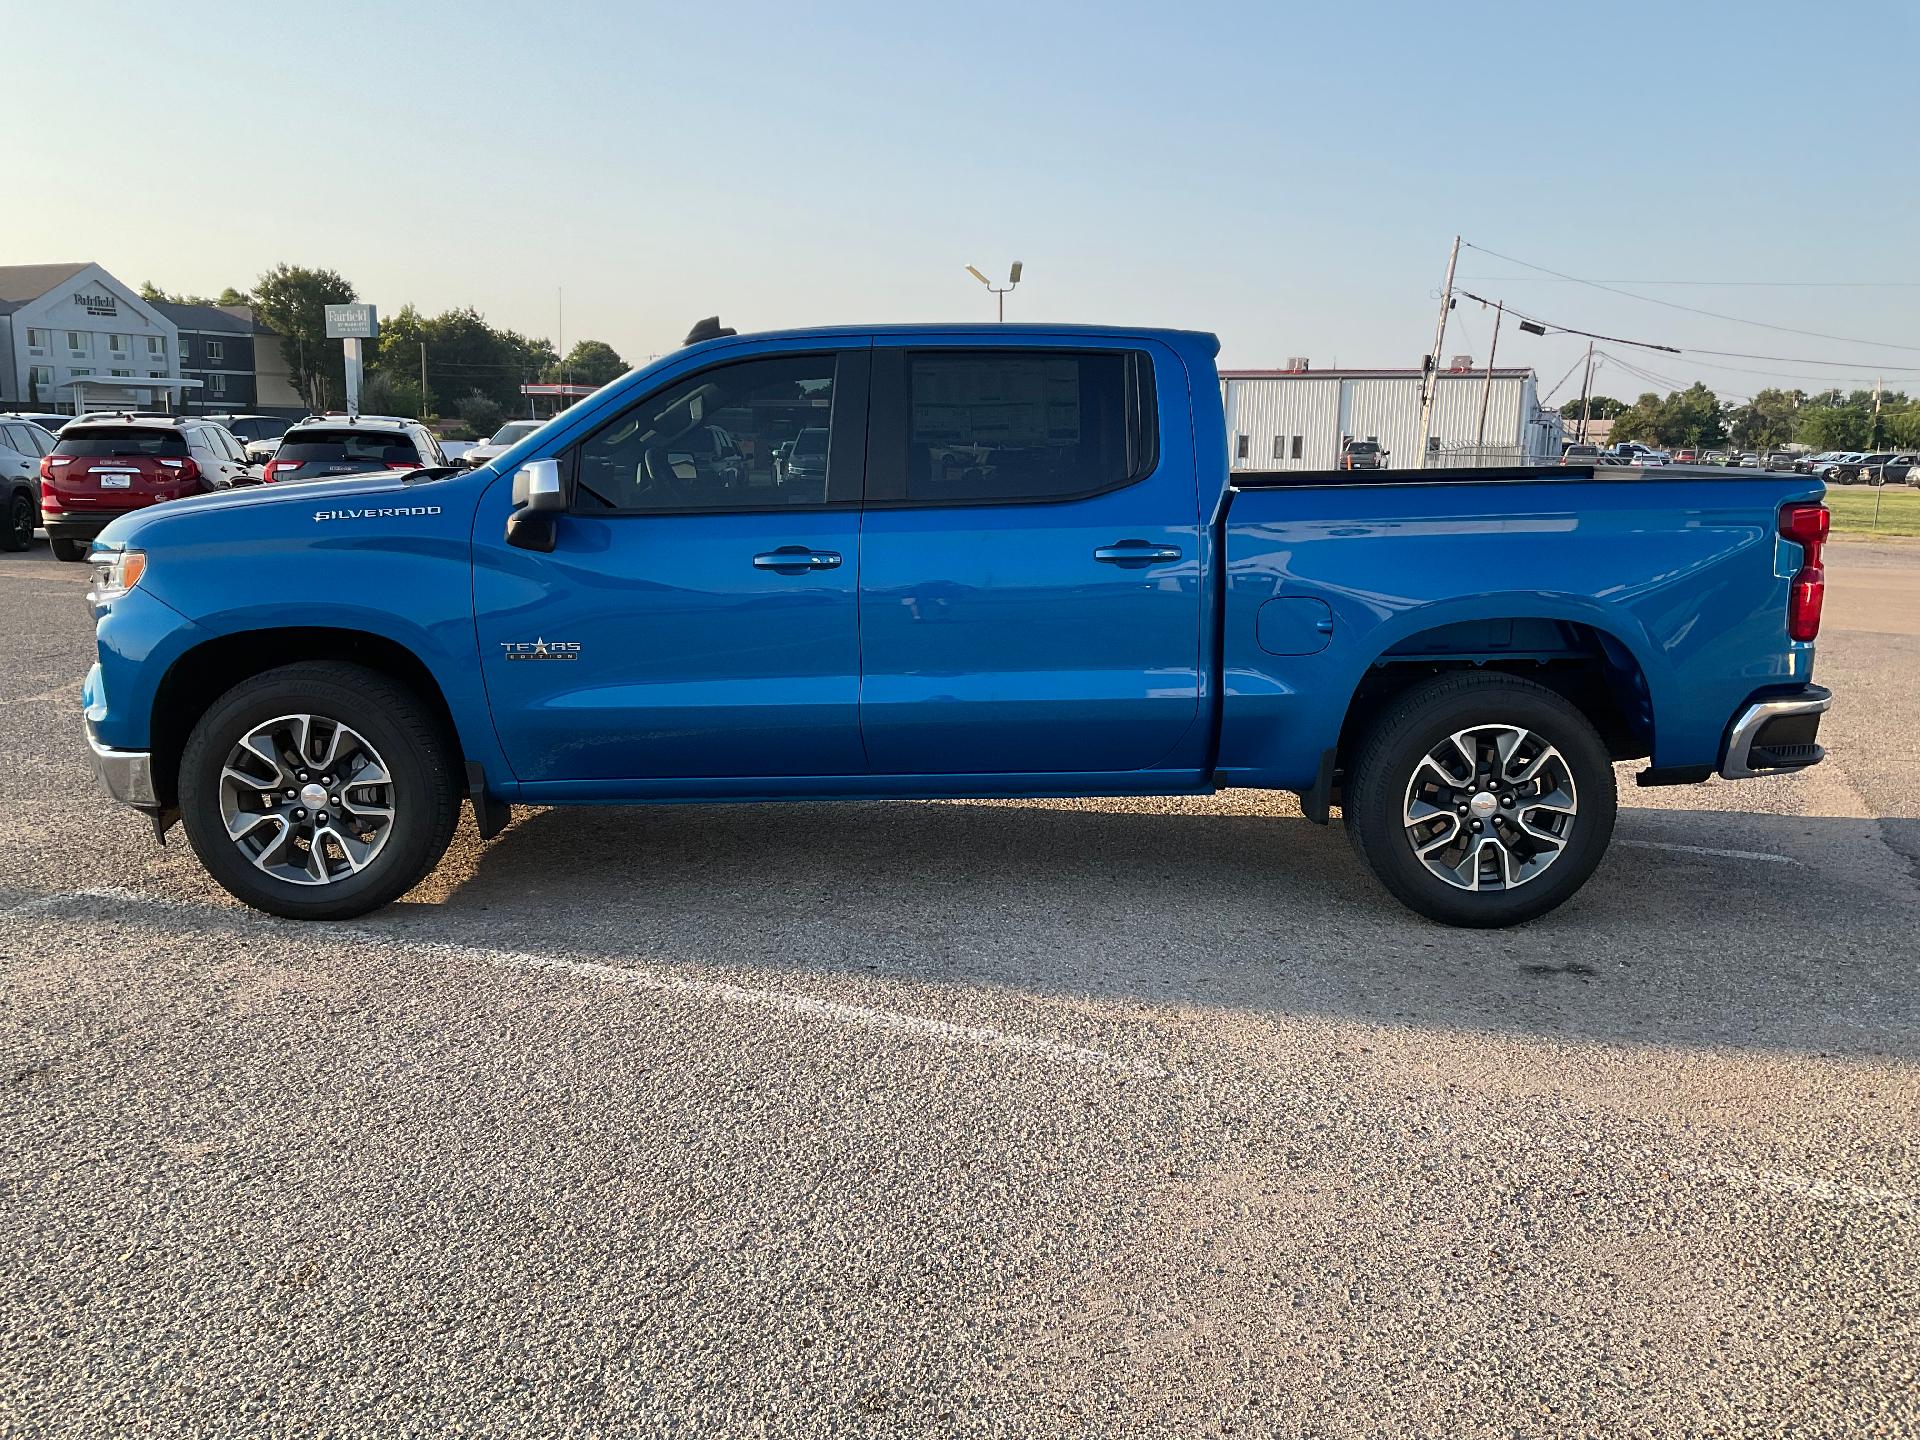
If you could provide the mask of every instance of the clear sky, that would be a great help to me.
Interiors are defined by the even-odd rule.
[[[567,339],[605,338],[631,359],[674,347],[694,319],[715,312],[743,330],[804,323],[991,318],[991,298],[961,268],[1027,265],[1008,318],[1177,325],[1218,332],[1225,364],[1408,365],[1428,347],[1450,238],[1670,302],[1843,338],[1822,340],[1711,319],[1541,276],[1468,250],[1463,285],[1561,325],[1789,361],[1616,353],[1659,375],[1740,396],[1769,384],[1920,384],[1919,4],[1484,4],[912,3],[492,3],[40,3],[0,0],[11,97],[0,257],[16,263],[96,258],[125,281],[212,294],[282,261],[338,269],[383,310],[473,304],[493,322],[552,337],[562,288]],[[1533,365],[1551,387],[1586,342],[1520,334],[1508,321],[1499,359]],[[1491,316],[1463,301],[1446,350],[1485,356]],[[1614,367],[1596,388],[1629,397],[1652,386]],[[1669,281],[1825,282],[1817,286],[1648,284]]]

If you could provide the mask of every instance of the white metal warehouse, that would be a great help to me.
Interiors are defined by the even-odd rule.
[[[1222,370],[1230,464],[1234,470],[1307,470],[1336,468],[1345,439],[1375,440],[1389,452],[1388,465],[1397,469],[1418,467],[1422,372],[1410,369],[1312,370],[1305,361],[1296,361],[1286,370]],[[1431,435],[1438,439],[1430,464],[1545,464],[1559,461],[1564,428],[1560,415],[1539,406],[1535,372],[1528,368],[1498,368],[1473,370],[1467,357],[1456,357],[1452,367],[1437,376]],[[1484,445],[1478,443],[1483,397],[1486,403]]]

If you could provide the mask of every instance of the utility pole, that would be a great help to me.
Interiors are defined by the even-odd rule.
[[[428,392],[426,350],[425,342],[421,341],[419,345],[420,359],[420,399],[421,419],[426,419],[431,412],[428,400]]]
[[[1877,450],[1880,443],[1881,431],[1880,417],[1883,382],[1880,377],[1876,377],[1868,441],[1869,450]]]
[[[1416,468],[1427,468],[1433,410],[1436,397],[1439,369],[1448,317],[1453,304],[1453,289],[1461,238],[1457,234],[1451,248],[1432,350],[1428,358],[1422,389],[1418,443],[1419,463]]]
[[[1496,317],[1486,365],[1482,396],[1479,413],[1476,449],[1483,449],[1486,429],[1497,344],[1504,311],[1504,302],[1496,302]],[[1480,463],[1484,463],[1484,457],[1477,457]]]
[[[1586,361],[1581,400],[1581,416],[1577,433],[1577,442],[1586,443],[1589,424],[1594,355],[1594,343],[1590,341]]]

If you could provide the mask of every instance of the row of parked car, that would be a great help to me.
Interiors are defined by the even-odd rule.
[[[1870,484],[1903,483],[1920,488],[1920,455],[1910,452],[1827,452],[1809,454],[1780,450],[1769,452],[1704,451],[1683,447],[1670,452],[1635,442],[1624,442],[1605,449],[1592,444],[1574,443],[1563,447],[1562,463],[1570,465],[1623,466],[1702,465],[1812,474],[1831,484]]]
[[[1920,487],[1920,474],[1915,473],[1920,464],[1920,455],[1913,452],[1825,452],[1815,455],[1795,457],[1791,468],[1800,473],[1813,474],[1832,484],[1877,484],[1900,483]]]
[[[469,448],[457,460],[449,456],[438,437],[421,422],[401,417],[326,415],[290,422],[266,416],[189,416],[113,412],[78,416],[0,414],[0,550],[24,550],[43,526],[58,560],[84,560],[92,539],[119,514],[169,500],[231,487],[393,470],[452,469],[483,462],[517,442],[542,422],[511,421],[484,445]]]

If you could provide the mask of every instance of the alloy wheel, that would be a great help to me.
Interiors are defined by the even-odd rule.
[[[1468,891],[1508,891],[1538,878],[1565,852],[1578,820],[1578,796],[1571,768],[1559,750],[1535,732],[1518,725],[1489,723],[1454,732],[1419,759],[1407,784],[1403,816],[1406,839],[1423,866],[1451,886]]]
[[[256,725],[231,748],[219,780],[219,806],[227,836],[255,868],[285,882],[316,887],[347,880],[374,862],[393,833],[395,817],[393,784],[386,764],[365,737],[337,720],[313,714],[289,714]]]

